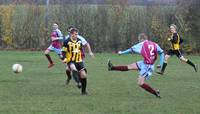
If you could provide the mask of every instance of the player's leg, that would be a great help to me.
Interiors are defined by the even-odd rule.
[[[62,49],[60,48],[55,48],[54,51],[59,57],[62,61],[63,58]]]
[[[54,51],[58,56],[61,60],[65,59],[63,57],[62,49],[60,48],[56,48],[52,47],[52,51]]]
[[[77,87],[80,88],[81,87],[80,82],[79,73],[75,65],[75,63],[72,62],[68,63],[68,64],[70,71],[71,69],[72,75],[74,79],[77,84]]]
[[[138,85],[145,90],[150,93],[154,95],[159,98],[160,98],[160,94],[159,90],[156,90],[151,87],[151,86],[144,82],[145,80],[145,76],[139,76],[138,79]]]
[[[47,58],[49,62],[48,68],[52,67],[55,63],[53,62],[49,54],[49,52],[50,52],[52,47],[50,45],[45,51],[44,53]]]
[[[195,71],[196,73],[198,69],[198,68],[199,67],[188,59],[184,58],[184,56],[181,56],[179,57],[181,61],[186,63],[193,67]]]
[[[156,73],[163,75],[167,66],[168,59],[173,55],[175,54],[174,50],[170,49],[170,51],[169,49],[165,56],[164,62],[160,71]]]
[[[149,92],[149,93],[153,94],[158,97],[160,97],[160,95],[159,90],[156,90],[151,87],[151,86],[146,83],[145,82],[146,79],[149,79],[153,72],[154,68],[154,66],[152,65],[148,65],[143,62],[144,61],[141,61],[137,62],[137,63],[139,70],[140,77],[139,75],[138,79],[138,85],[142,88]]]
[[[170,56],[171,55],[167,54],[166,53],[163,65],[160,71],[156,72],[159,74],[163,75],[167,66],[168,58],[169,60]]]
[[[135,63],[127,65],[114,66],[111,62],[112,61],[108,60],[108,70],[111,71],[123,71],[134,70],[138,70],[137,63]]]
[[[68,66],[66,66],[66,76],[65,85],[68,85],[69,84],[72,77],[72,73]],[[81,83],[79,78],[78,81],[74,75],[73,78],[75,81],[78,88],[81,88]],[[77,77],[80,78],[80,76]]]
[[[65,85],[68,85],[70,81],[72,76],[71,77],[71,72],[67,64],[66,67],[66,71],[65,69],[66,75]]]
[[[170,57],[170,55],[166,54],[165,57],[162,69],[161,70],[162,73],[164,73],[165,69],[166,69],[168,60]]]
[[[82,69],[78,72],[80,72],[80,78],[82,87],[81,90],[81,94],[83,95],[87,95],[86,86],[87,88],[87,76],[86,69],[82,68],[84,69]]]
[[[186,63],[193,67],[196,73],[198,69],[197,70],[197,65],[192,62],[188,59],[184,58],[184,57],[181,52],[180,50],[176,50],[176,55],[181,61]]]
[[[48,49],[46,49],[44,53],[47,58],[49,62],[49,63],[53,63],[53,62],[49,54],[50,50]]]

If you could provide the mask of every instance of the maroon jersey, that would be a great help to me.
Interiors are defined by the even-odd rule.
[[[156,62],[157,56],[157,45],[156,47],[157,44],[153,42],[149,41],[145,41],[143,44],[141,51],[141,55],[142,55],[144,59],[144,63],[149,64],[154,64],[155,60]]]
[[[52,41],[51,45],[55,48],[61,48],[62,44],[62,42],[58,39],[53,41]],[[57,32],[56,31],[52,31],[51,36],[52,37],[57,37],[55,38],[59,37]]]

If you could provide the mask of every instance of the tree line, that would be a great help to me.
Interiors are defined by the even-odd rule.
[[[149,37],[153,40],[157,42],[165,49],[169,48],[169,43],[166,39],[170,37],[169,30],[168,26],[172,23],[177,25],[180,33],[184,40],[183,49],[188,53],[200,53],[200,41],[199,37],[200,32],[199,11],[199,6],[192,1],[180,0],[177,5],[169,5],[165,6],[161,5],[151,5],[141,6],[124,4],[114,5],[87,5],[89,4],[82,5],[78,4],[68,5],[64,4],[56,5],[50,5],[48,9],[43,5],[34,4],[18,5],[0,5],[0,48],[3,49],[7,48],[16,49],[44,49],[49,45],[50,41],[50,37],[51,27],[52,23],[57,22],[63,34],[67,34],[66,30],[68,26],[73,25],[77,27],[82,35],[88,40],[95,52],[110,52],[115,51],[129,47],[137,42],[137,35],[142,32],[147,33]]]

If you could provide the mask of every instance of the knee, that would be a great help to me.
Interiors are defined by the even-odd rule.
[[[128,70],[133,69],[132,66],[133,65],[127,65],[127,68],[130,69]]]
[[[70,72],[70,71],[67,67],[66,72]]]
[[[145,83],[141,81],[138,81],[137,85],[138,83],[138,86],[141,86]]]
[[[127,65],[127,69],[130,70],[137,70],[138,69],[138,65],[137,67],[136,63],[131,64]]]
[[[85,70],[81,70],[80,73],[80,77],[83,78],[87,78],[87,74],[86,74]]]
[[[70,67],[71,71],[74,72],[72,71],[77,71],[77,69],[73,67]]]
[[[143,84],[144,83],[138,83],[138,85],[140,88]]]
[[[164,58],[165,62],[167,62],[170,56],[169,55],[165,55],[165,60]]]
[[[48,49],[47,51],[46,49],[44,53],[45,55],[49,53]]]
[[[70,65],[70,67],[69,67],[71,71],[77,71],[76,67],[74,65]]]
[[[138,79],[138,83],[136,83],[140,86],[142,86],[144,83],[145,78],[140,76]]]
[[[182,56],[181,55],[180,60],[183,62],[187,62],[187,59]]]

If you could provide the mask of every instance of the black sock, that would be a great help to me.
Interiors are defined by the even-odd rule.
[[[74,71],[76,70],[72,71],[72,75],[76,83],[79,83],[80,82],[79,75],[78,71]]]
[[[186,63],[192,66],[193,67],[195,67],[195,65],[189,60],[188,59]]]
[[[164,62],[162,67],[161,72],[164,73],[165,69],[167,65],[168,64]]]
[[[69,70],[66,70],[66,74],[68,78],[68,80],[71,80],[71,74]]]
[[[53,62],[49,54],[45,54],[45,55],[50,63],[54,63]]]
[[[81,81],[82,88],[81,92],[84,93],[82,92],[86,92],[87,80],[87,78],[82,78]]]

